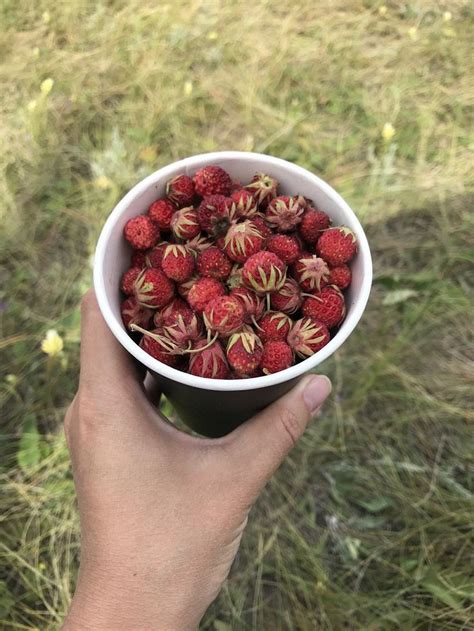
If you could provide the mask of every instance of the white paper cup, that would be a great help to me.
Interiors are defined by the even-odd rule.
[[[107,324],[119,342],[140,362],[147,367],[184,422],[202,435],[215,436],[224,435],[291,389],[304,374],[313,370],[340,347],[357,325],[367,304],[372,281],[372,263],[368,241],[359,220],[345,201],[325,182],[307,170],[284,160],[263,154],[231,151],[223,151],[189,157],[169,165],[151,174],[131,189],[116,206],[108,218],[98,240],[94,263],[94,285],[100,309]],[[337,333],[323,349],[302,362],[276,374],[241,380],[226,380],[197,377],[170,367],[153,358],[138,346],[128,334],[122,322],[120,307],[122,298],[119,287],[122,274],[129,267],[130,247],[123,237],[123,229],[128,219],[145,212],[152,202],[165,194],[165,185],[168,180],[181,173],[193,175],[197,169],[210,164],[222,166],[236,180],[248,183],[256,172],[265,172],[278,180],[280,194],[300,194],[313,200],[315,205],[329,214],[334,225],[347,225],[355,233],[358,243],[358,253],[351,263],[352,281],[350,288],[345,292],[347,315]]]

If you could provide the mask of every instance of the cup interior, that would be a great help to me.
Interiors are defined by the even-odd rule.
[[[94,263],[94,284],[98,301],[103,315],[111,330],[123,346],[143,364],[156,373],[188,385],[211,390],[249,390],[283,382],[309,371],[327,358],[344,342],[355,327],[365,308],[369,296],[372,279],[372,267],[370,251],[366,236],[358,219],[345,201],[325,182],[305,169],[283,160],[262,154],[239,152],[219,152],[190,157],[167,166],[153,173],[131,189],[117,205],[106,222],[98,241]],[[345,292],[347,315],[338,332],[323,349],[311,357],[281,372],[266,376],[239,380],[217,380],[197,377],[166,366],[143,351],[129,336],[122,322],[120,308],[122,297],[119,289],[121,276],[129,265],[131,249],[123,237],[123,230],[127,221],[136,215],[145,213],[150,204],[158,198],[165,195],[166,181],[183,172],[192,176],[197,169],[208,164],[216,164],[223,167],[233,179],[246,183],[258,172],[265,172],[278,180],[280,194],[292,195],[297,193],[309,198],[320,208],[329,214],[335,225],[344,224],[352,229],[358,239],[358,252],[351,264],[353,278],[350,288]]]

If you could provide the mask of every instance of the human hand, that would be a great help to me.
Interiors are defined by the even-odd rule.
[[[81,522],[81,561],[77,587],[69,613],[63,627],[64,631],[113,630],[182,631],[196,628],[206,609],[218,594],[237,552],[249,511],[263,487],[303,432],[310,418],[320,407],[330,392],[330,381],[325,377],[311,375],[303,378],[293,390],[227,436],[217,439],[198,438],[179,431],[161,418],[146,396],[143,379],[133,360],[114,338],[104,322],[93,293],[89,292],[83,300],[82,315],[81,370],[79,389],[65,417],[65,431],[71,456]]]

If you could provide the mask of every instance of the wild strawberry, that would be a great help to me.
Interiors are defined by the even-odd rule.
[[[128,220],[124,228],[124,235],[127,241],[137,250],[145,250],[154,246],[158,241],[160,237],[159,227],[146,215],[139,215]]]
[[[145,307],[159,308],[163,307],[171,301],[174,295],[174,283],[160,270],[156,268],[146,268],[140,273],[135,282],[135,296],[139,304]]]
[[[303,358],[311,356],[326,345],[330,339],[330,335],[327,327],[322,323],[307,317],[305,317],[294,322],[290,332],[287,337],[287,343],[290,347],[298,356]]]
[[[273,233],[272,229],[270,228],[261,215],[257,215],[252,217],[252,223],[257,229],[264,238],[270,237]]]
[[[245,316],[244,317],[244,321],[248,324],[254,323],[261,318],[265,307],[263,299],[252,290],[246,287],[236,287],[231,290],[230,295],[239,299],[243,304]]]
[[[201,229],[209,234],[217,237],[225,235],[231,222],[230,212],[228,198],[222,195],[215,194],[204,197],[197,210],[198,219]]]
[[[265,248],[269,251],[275,253],[285,264],[291,264],[297,260],[301,253],[301,246],[298,240],[294,235],[280,234],[275,234],[267,238],[265,244]]]
[[[203,277],[198,279],[190,289],[187,296],[187,300],[192,309],[198,313],[202,313],[207,303],[217,297],[225,294],[225,289],[223,283],[213,278]]]
[[[197,256],[202,252],[212,246],[212,242],[205,237],[202,233],[200,233],[194,237],[186,241],[186,247],[193,252]]]
[[[155,329],[151,331],[145,331],[140,343],[141,348],[150,355],[159,361],[167,365],[172,367],[177,364],[178,356],[175,352],[178,350],[174,344],[168,339],[162,329]]]
[[[135,324],[147,329],[153,316],[153,311],[140,305],[139,305],[134,296],[130,296],[121,303],[121,313],[123,322],[126,328],[130,328],[130,324]]]
[[[300,286],[298,284],[293,278],[287,277],[282,287],[276,291],[270,294],[270,303],[272,308],[278,311],[281,311],[287,314],[292,314],[297,311],[303,302],[303,298]]]
[[[183,298],[187,300],[187,296],[188,296],[190,290],[200,278],[198,275],[193,275],[189,280],[183,283],[178,284],[177,287],[177,293]]]
[[[294,275],[300,286],[304,291],[309,292],[318,291],[327,284],[329,277],[329,268],[327,264],[323,259],[311,254],[307,255],[304,253],[296,262],[293,269]]]
[[[353,232],[348,227],[342,226],[330,228],[322,233],[316,245],[316,252],[331,265],[334,266],[349,262],[354,256],[357,250],[356,238]]]
[[[243,286],[242,272],[243,270],[241,266],[237,264],[234,264],[229,275],[227,279],[226,284],[230,289],[232,289]]]
[[[197,260],[197,268],[200,275],[215,278],[215,279],[224,281],[230,274],[232,267],[232,263],[225,253],[215,246],[211,246],[199,254]]]
[[[166,231],[170,230],[172,216],[176,212],[177,208],[169,199],[164,198],[157,200],[151,204],[148,210],[148,215],[158,226],[160,230]]]
[[[191,320],[194,314],[192,310],[184,300],[180,298],[174,298],[169,304],[159,311],[155,312],[154,320],[155,326],[173,326],[177,321],[179,316],[181,316],[185,323],[189,323]]]
[[[293,352],[289,345],[285,341],[279,340],[270,340],[264,344],[262,357],[260,366],[264,374],[272,374],[288,368],[293,364]]]
[[[303,213],[303,208],[299,196],[281,196],[273,198],[268,204],[265,215],[267,223],[278,232],[288,232],[294,230],[300,221]]]
[[[224,249],[228,257],[234,261],[241,263],[245,262],[248,258],[257,252],[262,249],[264,239],[260,233],[251,221],[246,220],[240,223],[234,224],[230,226],[225,237],[224,245]]]
[[[273,178],[261,172],[255,175],[250,183],[243,188],[251,192],[258,204],[264,208],[268,205],[269,201],[277,195],[278,182]]]
[[[170,244],[165,248],[161,265],[164,273],[173,280],[180,283],[184,282],[192,276],[195,266],[195,259],[192,253],[184,245]]]
[[[200,227],[196,210],[191,206],[177,210],[173,215],[171,221],[171,230],[176,238],[186,240],[192,239],[200,233]]]
[[[349,266],[343,263],[342,265],[330,268],[330,273],[328,281],[328,284],[338,286],[341,290],[347,288],[351,284],[352,276],[351,270]]]
[[[243,376],[248,375],[256,370],[259,366],[263,352],[263,346],[260,339],[250,327],[246,328],[231,335],[228,341],[226,353],[228,363],[238,375]]]
[[[231,203],[233,206],[233,214],[238,218],[252,218],[258,211],[258,206],[252,194],[248,190],[240,189],[231,193]]]
[[[147,266],[156,268],[161,269],[163,256],[166,248],[169,244],[167,242],[163,242],[158,244],[153,248],[147,251],[145,258]]]
[[[121,284],[121,289],[124,294],[130,296],[134,294],[134,288],[135,282],[137,278],[141,272],[143,268],[139,267],[131,267],[122,275]]]
[[[325,230],[329,227],[331,222],[329,216],[321,210],[311,207],[307,207],[302,216],[298,229],[301,236],[307,243],[311,244],[316,243],[323,230]]]
[[[140,250],[135,250],[132,252],[131,259],[131,266],[134,267],[138,267],[141,269],[147,266],[146,257],[146,251]]]
[[[336,326],[342,321],[345,315],[345,306],[344,297],[341,291],[336,286],[327,286],[320,291],[305,299],[302,306],[303,315],[312,318],[321,322],[329,328]]]
[[[245,284],[252,289],[258,294],[262,294],[278,290],[284,284],[286,276],[286,266],[274,253],[263,251],[255,253],[247,259],[243,267],[242,277]]]
[[[195,197],[195,187],[192,178],[184,174],[176,176],[167,183],[166,188],[166,196],[179,208],[180,208],[192,205]]]
[[[241,328],[244,322],[244,308],[241,301],[234,296],[220,296],[209,301],[205,306],[203,313],[203,318],[206,328],[210,331],[226,337],[238,329]]]
[[[189,350],[192,346],[192,342],[198,341],[202,336],[203,332],[202,319],[197,315],[193,313],[189,319],[180,314],[177,316],[176,320],[173,324],[162,326],[167,338],[171,339],[181,350]]]
[[[281,340],[285,341],[292,325],[292,320],[284,313],[277,311],[267,311],[261,318],[258,323],[258,334],[262,342],[267,342],[271,340]]]
[[[196,193],[202,197],[205,197],[211,195],[229,195],[232,185],[232,181],[229,175],[225,170],[218,166],[210,165],[211,166],[206,166],[198,170],[193,177],[193,181]]]
[[[189,366],[188,370],[190,374],[201,377],[216,379],[226,379],[229,375],[229,368],[224,351],[219,341],[214,341],[211,345],[204,339],[199,341],[194,345],[192,353],[190,356]]]

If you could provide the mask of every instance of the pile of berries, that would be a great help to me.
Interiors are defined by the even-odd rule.
[[[121,278],[121,289],[125,297],[121,309],[124,324],[146,352],[165,364],[201,377],[226,379],[254,377],[281,371],[314,354],[327,344],[346,314],[343,291],[351,284],[351,270],[348,264],[357,251],[356,237],[348,227],[331,225],[330,217],[302,195],[278,195],[278,182],[268,174],[258,173],[245,185],[233,181],[227,172],[218,166],[205,166],[190,177],[182,173],[167,183],[166,196],[153,202],[146,213],[129,220],[124,229],[125,238],[133,248],[130,267]]]

